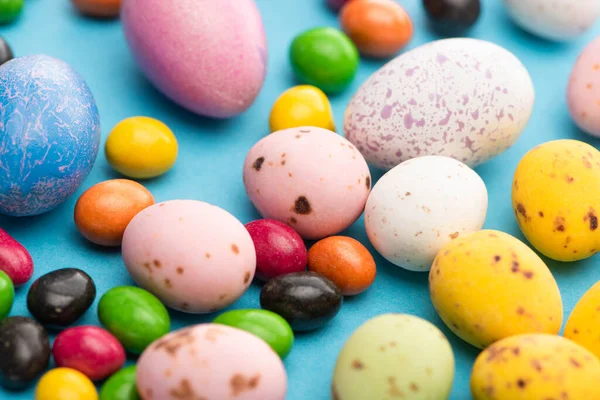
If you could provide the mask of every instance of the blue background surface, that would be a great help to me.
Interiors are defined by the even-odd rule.
[[[213,121],[196,116],[174,105],[156,91],[138,71],[128,50],[119,21],[96,21],[77,16],[67,0],[56,1],[28,0],[20,21],[8,27],[0,27],[0,34],[8,40],[17,56],[43,53],[65,60],[84,76],[95,96],[100,111],[103,143],[114,124],[127,117],[142,114],[160,119],[172,128],[181,144],[177,165],[165,176],[144,183],[159,201],[183,198],[207,201],[228,210],[245,223],[259,217],[246,197],[241,174],[244,157],[251,146],[268,132],[268,117],[272,103],[282,91],[295,84],[287,59],[288,46],[295,34],[315,26],[338,26],[337,17],[324,6],[324,0],[285,1],[281,0],[258,0],[268,38],[269,59],[267,79],[258,99],[245,114],[228,121]],[[575,138],[599,146],[600,142],[584,135],[572,124],[567,111],[565,93],[571,67],[582,48],[600,32],[598,25],[583,37],[565,44],[547,42],[523,32],[508,19],[500,0],[482,0],[484,7],[480,21],[469,36],[492,41],[512,51],[527,67],[535,84],[536,102],[530,123],[514,148],[475,170],[483,177],[489,192],[489,210],[485,227],[505,231],[524,240],[516,224],[511,207],[510,196],[512,175],[520,158],[536,144],[560,138]],[[450,338],[456,357],[456,373],[452,399],[469,399],[469,377],[472,363],[478,351],[455,337],[441,322],[430,302],[427,286],[427,275],[405,271],[388,263],[376,254],[378,273],[374,286],[361,295],[347,299],[339,315],[322,330],[298,335],[293,350],[285,362],[289,379],[288,400],[329,400],[331,376],[337,356],[344,343],[354,330],[369,318],[388,312],[411,313],[434,322]],[[78,195],[95,183],[119,176],[108,166],[102,150],[91,174],[74,196],[53,212],[41,216],[23,219],[0,217],[0,225],[30,250],[35,263],[35,278],[56,268],[77,267],[85,270],[96,280],[99,296],[115,285],[133,284],[123,265],[119,250],[106,250],[89,244],[78,233],[73,222],[73,209]],[[566,319],[580,296],[600,278],[597,256],[586,261],[564,264],[546,260],[558,281],[563,297]],[[342,94],[331,99],[338,127],[342,127],[344,109],[351,96],[363,81],[384,63],[363,60],[354,84]],[[419,0],[401,0],[415,24],[415,34],[409,49],[438,38],[430,32]],[[211,320],[214,316],[200,316],[171,312],[174,328]],[[232,308],[259,307],[259,285],[255,283]],[[28,315],[25,303],[28,286],[18,289],[12,315]],[[362,218],[345,233],[364,243],[375,254],[367,239]],[[27,392],[9,393],[0,390],[0,399],[33,399],[33,388]],[[78,324],[97,324],[97,301]],[[382,172],[373,171],[375,181]]]

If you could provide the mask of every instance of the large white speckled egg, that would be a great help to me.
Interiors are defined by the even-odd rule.
[[[464,38],[455,38],[431,42],[399,56],[374,73],[357,91],[346,110],[344,128],[346,138],[356,146],[370,163],[382,169],[389,169],[411,158],[427,155],[442,155],[452,157],[472,167],[482,163],[501,153],[515,143],[529,120],[534,102],[534,88],[527,70],[513,54],[501,47],[486,41]]]
[[[247,400],[284,400],[287,389],[287,376],[281,359],[263,340],[254,335],[239,329],[217,324],[200,324],[173,332],[151,344],[142,354],[137,362],[136,380],[138,391],[143,400],[165,400],[169,399],[210,400],[224,399]]]
[[[256,254],[252,239],[242,223],[225,210],[207,203],[193,200],[171,200],[148,207],[136,215],[125,230],[122,245],[122,252],[124,263],[133,279],[143,288],[153,293],[166,305],[174,309],[190,313],[203,313],[214,312],[232,304],[246,291],[254,276],[256,265]]]
[[[244,166],[243,177],[248,196],[263,217],[278,220],[288,224],[305,239],[315,240],[339,233],[356,221],[362,213],[371,187],[370,173],[366,161],[357,149],[349,142],[338,134],[322,128],[312,127],[300,127],[278,131],[267,136],[254,145],[247,155]]]
[[[436,254],[449,241],[481,229],[485,221],[488,203],[487,189],[480,176],[464,164],[452,158],[441,156],[425,156],[406,161],[388,172],[377,182],[368,198],[365,213],[365,224],[369,240],[381,255],[394,264],[413,271],[429,271]]]

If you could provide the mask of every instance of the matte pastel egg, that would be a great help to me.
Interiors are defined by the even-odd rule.
[[[226,211],[210,204],[193,200],[172,200],[148,207],[136,215],[125,230],[122,245],[123,260],[132,278],[141,286],[155,295],[168,306],[174,309],[191,313],[204,313],[217,311],[232,304],[245,292],[254,277],[256,266],[256,255],[252,238],[242,223]]]
[[[600,37],[598,37],[586,46],[578,58],[572,70],[569,81],[567,92],[567,100],[571,116],[577,125],[584,131],[596,137],[600,137]]]
[[[141,356],[138,361],[136,378],[138,390],[143,399],[233,399],[256,400],[284,400],[287,389],[287,378],[283,364],[279,356],[260,338],[245,331],[219,324],[201,324],[173,332],[152,344]]]
[[[263,217],[277,220],[287,223],[305,239],[318,239],[338,233],[347,228],[358,219],[362,212],[371,186],[371,178],[367,164],[357,149],[342,137],[328,130],[315,127],[300,127],[275,132],[264,138],[254,145],[247,155],[244,166],[243,178],[247,194],[252,202]]]
[[[159,0],[127,0],[122,4],[121,17],[127,41],[139,67],[154,85],[169,98],[186,108],[201,115],[220,118],[232,117],[244,111],[251,105],[261,89],[266,72],[267,56],[267,45],[261,17],[253,0],[225,0],[213,1],[179,0],[175,2]]]

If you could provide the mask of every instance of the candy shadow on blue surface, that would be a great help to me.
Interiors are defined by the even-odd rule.
[[[542,38],[531,33],[525,30],[516,23],[504,8],[500,16],[503,20],[504,24],[511,29],[514,38],[518,38],[520,40],[514,40],[517,42],[523,47],[528,49],[535,48],[537,51],[547,53],[564,51],[563,50],[570,45],[566,42],[554,41]]]

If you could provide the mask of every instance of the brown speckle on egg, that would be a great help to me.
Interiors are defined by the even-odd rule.
[[[296,214],[305,215],[309,215],[312,211],[310,203],[308,200],[305,196],[299,196],[296,200],[294,205],[293,210]]]
[[[164,376],[167,377],[167,378],[172,376],[172,371],[169,369],[168,369],[164,371]]]
[[[501,256],[499,255],[495,255],[494,258],[494,262],[496,263],[500,261],[501,260]]]
[[[244,279],[243,281],[246,285],[250,280],[250,276],[251,276],[250,272],[246,271],[244,275]]]
[[[182,379],[178,386],[171,389],[169,393],[172,398],[184,400],[189,400],[196,399],[197,397],[192,387],[187,379]]]
[[[290,223],[295,224],[297,223],[297,219],[293,217],[290,218]]]
[[[182,267],[177,267],[176,270],[177,274],[182,275],[184,272],[184,268]]]
[[[211,342],[215,342],[216,341],[218,336],[223,334],[224,333],[221,329],[214,327],[210,327],[212,328],[207,329],[204,335],[205,339]]]
[[[543,368],[539,360],[533,359],[532,361],[531,359],[531,364],[534,369],[538,372],[540,372],[544,369]]]
[[[519,269],[520,264],[516,261],[513,260],[511,268],[511,272],[515,273],[519,272],[520,268]]]
[[[182,310],[188,310],[189,308],[189,304],[185,302],[183,302],[180,307],[181,307]]]
[[[205,255],[206,260],[207,259],[210,259],[211,258],[211,254],[207,252]]]
[[[368,175],[365,180],[365,187],[366,185],[367,189],[370,189],[371,187],[371,179]]]
[[[521,378],[517,380],[517,387],[521,389],[523,389],[527,386],[527,382],[523,379]]]
[[[592,167],[592,165],[588,159],[584,156],[582,156],[582,160],[585,167],[586,168],[591,169]]]
[[[541,211],[538,212],[539,217],[544,218],[544,213]]]
[[[525,313],[525,309],[522,307],[518,307],[516,311],[518,315],[524,315]]]
[[[257,171],[260,171],[265,160],[265,158],[263,157],[258,157],[254,162],[252,166],[253,169]]]
[[[226,294],[220,294],[218,298],[220,299],[218,300],[222,300],[221,301],[225,299],[227,296]]]
[[[572,176],[566,175],[565,178],[567,182],[568,184],[569,182],[569,184],[574,182],[574,178]]]
[[[591,231],[597,230],[598,226],[598,219],[593,208],[590,208],[588,214],[584,217],[584,221],[587,222],[589,221],[589,226]]]
[[[291,177],[293,176],[291,172],[288,172],[288,177],[292,178]]]
[[[428,214],[432,213],[431,212],[431,209],[424,205],[423,204],[421,208],[424,210],[422,211],[424,211]]]
[[[459,236],[459,232],[455,232],[451,234],[448,236],[452,239],[455,239]]]
[[[152,398],[153,396],[153,392],[151,388],[147,388],[145,392],[146,392],[146,396],[149,398]]]
[[[364,365],[360,360],[357,359],[352,362],[352,368],[357,370],[361,370],[365,368]]]
[[[534,274],[533,271],[523,271],[523,276],[527,279],[529,280],[533,278]]]
[[[258,385],[260,381],[260,373],[250,378],[248,378],[241,374],[234,374],[231,378],[229,383],[231,388],[232,396],[237,396],[243,392],[255,389]]]
[[[150,273],[152,273],[153,272],[151,268],[151,266],[149,262],[145,262],[143,265],[145,269],[146,268],[149,272]]]
[[[574,359],[575,358],[570,358],[569,360],[571,364],[572,365],[574,365],[572,366],[576,368],[580,368],[582,367],[581,363]]]
[[[169,280],[171,279],[165,278],[164,282],[166,287],[169,289],[170,289],[174,286],[172,286],[172,282]]]
[[[183,329],[169,337],[161,339],[154,345],[154,351],[158,351],[163,349],[171,356],[176,356],[178,350],[183,346],[190,344],[194,342],[194,337],[190,329]]]
[[[286,164],[286,160],[282,160],[280,163],[282,167],[283,166]]]
[[[410,390],[414,392],[418,392],[419,391],[419,387],[416,383],[412,382],[411,382],[409,386]]]
[[[521,215],[527,222],[528,220],[529,222],[530,218],[528,215],[524,205],[522,203],[518,203],[517,206],[517,213]]]
[[[404,392],[398,388],[395,377],[391,376],[388,377],[388,381],[389,387],[388,392],[391,397],[404,397]]]
[[[558,231],[560,232],[564,232],[566,228],[565,227],[565,221],[564,217],[556,217],[554,221],[554,232]]]
[[[232,252],[236,255],[238,255],[240,253],[239,248],[236,244],[232,244],[231,247]]]

